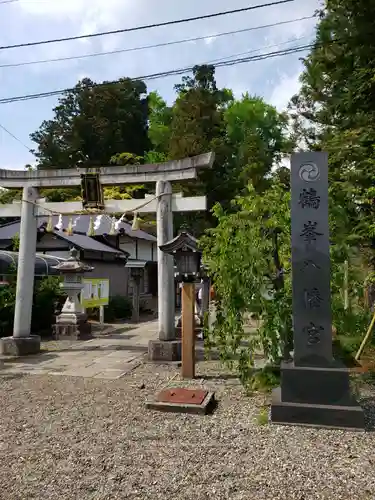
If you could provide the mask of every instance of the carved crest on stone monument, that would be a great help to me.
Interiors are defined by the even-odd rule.
[[[311,162],[312,163],[306,163],[302,165],[299,169],[299,175],[300,179],[306,182],[314,182],[320,179],[320,172],[319,168],[316,164]]]

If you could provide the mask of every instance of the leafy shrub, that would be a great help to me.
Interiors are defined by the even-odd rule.
[[[51,327],[55,320],[54,316],[55,306],[56,302],[62,298],[62,293],[59,287],[60,277],[47,277],[35,282],[33,304],[31,332],[40,335],[49,335],[51,332]],[[0,337],[12,335],[13,329],[16,294],[16,280],[9,280],[9,285],[5,286],[0,289]]]
[[[371,320],[371,311],[361,308],[349,309],[345,310],[343,306],[333,308],[333,323],[337,330],[337,335],[357,336],[359,339],[365,335]]]
[[[12,335],[14,316],[15,302],[16,290],[15,286],[9,285],[0,288],[0,337]]]
[[[132,314],[132,305],[131,298],[117,295],[109,298],[109,304],[105,307],[104,314],[105,318],[105,322],[111,322],[120,319],[127,319],[131,318]]]
[[[62,278],[49,276],[35,282],[33,304],[31,332],[41,335],[51,333],[51,326],[55,321],[55,312],[56,304],[61,299],[65,300],[65,294],[61,290],[59,286]]]

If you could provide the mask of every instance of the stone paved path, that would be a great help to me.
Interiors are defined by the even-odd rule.
[[[0,355],[0,376],[21,374],[38,375],[72,376],[102,379],[118,379],[131,372],[143,362],[147,353],[149,340],[158,338],[158,320],[153,320],[137,324],[97,325],[93,325],[94,339],[79,341],[71,339],[43,341],[41,346],[42,350],[41,354],[18,358],[12,358]],[[202,341],[196,341],[196,362],[204,360],[204,347]],[[255,366],[260,368],[266,363],[260,353],[256,355]],[[217,353],[213,351],[210,355],[211,359],[218,359]]]
[[[11,358],[0,355],[0,375],[22,373],[38,375],[46,374],[60,376],[74,376],[104,379],[117,379],[125,375],[138,366],[143,360],[145,353],[147,353],[149,339],[157,339],[157,320],[135,325],[108,325],[107,329],[95,335],[95,338],[86,341],[64,340],[42,342],[42,353],[35,355],[18,358]]]

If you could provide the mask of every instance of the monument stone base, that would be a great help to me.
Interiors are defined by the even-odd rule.
[[[181,361],[181,340],[150,340],[148,346],[148,357],[149,361],[164,362],[170,362]]]
[[[328,367],[295,366],[294,362],[282,362],[281,367],[281,386],[273,391],[271,410],[271,422],[276,424],[303,425],[358,430],[364,430],[365,426],[364,413],[362,408],[357,402],[350,389],[349,370],[340,363],[335,361]]]
[[[29,336],[27,337],[7,337],[0,339],[0,351],[2,355],[11,356],[23,356],[40,353],[40,343],[41,341],[40,336]]]
[[[73,338],[77,340],[91,338],[91,329],[92,331],[91,323],[88,322],[86,315],[70,314],[62,313],[57,319],[56,323],[53,328],[55,338],[58,339],[61,337],[66,337]]]

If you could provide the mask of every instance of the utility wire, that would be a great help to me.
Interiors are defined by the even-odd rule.
[[[278,51],[270,52],[253,56],[238,58],[235,56],[227,56],[224,61],[215,63],[215,67],[223,67],[250,62],[263,60],[276,57],[302,52],[311,49],[316,46],[316,42],[308,44]],[[76,91],[76,88],[67,88],[58,90],[5,98],[0,99],[0,104],[4,104],[9,103],[36,99],[60,95],[70,91]],[[153,80],[175,75],[181,75],[191,72],[196,65],[187,67],[152,74],[144,75],[134,78],[127,79],[132,81],[142,80],[144,81]],[[91,87],[100,87],[118,84],[122,79],[113,81],[95,84]],[[201,63],[209,66],[210,62]],[[229,59],[230,57],[236,57],[233,59]]]
[[[2,0],[4,1],[0,1],[0,5],[5,4],[14,3],[20,1],[18,0]]]
[[[214,65],[218,68],[219,63],[223,63],[227,62],[230,63],[233,58],[238,58],[244,56],[248,56],[264,49],[268,49],[282,46],[283,45],[288,44],[302,40],[308,38],[307,36],[303,36],[294,39],[270,45],[260,47],[249,51],[245,51],[240,53],[232,54],[230,56],[226,56],[215,59],[210,60],[209,63],[203,63],[206,64]],[[294,47],[292,47],[288,50],[294,50]],[[259,57],[263,54],[258,54]]]
[[[77,40],[97,37],[122,33],[131,32],[154,28],[191,22],[199,20],[214,18],[222,16],[264,8],[282,4],[294,2],[296,0],[278,0],[272,2],[236,9],[187,18],[180,19],[158,23],[156,23],[128,28],[121,29],[76,36],[44,40],[33,42],[28,42],[17,44],[4,46],[0,46],[0,50],[5,50],[9,49],[34,46],[46,44]]]
[[[215,34],[166,42],[150,45],[141,46],[123,49],[119,49],[110,51],[85,54],[73,56],[55,58],[51,59],[38,60],[4,64],[0,65],[0,68],[22,67],[23,66],[56,62],[68,61],[72,60],[96,57],[144,50],[158,48],[162,47],[194,42],[208,39],[212,37],[216,38],[231,35],[237,34],[284,25],[314,18],[316,16],[312,15],[290,20],[284,21],[242,29],[226,32],[222,32]]]
[[[29,153],[33,154],[30,148],[25,144],[16,136],[5,127],[4,126],[0,124],[0,128],[3,130],[14,139],[18,142],[25,148],[27,149]],[[12,0],[14,1],[16,0]],[[0,3],[1,5],[1,1]]]

